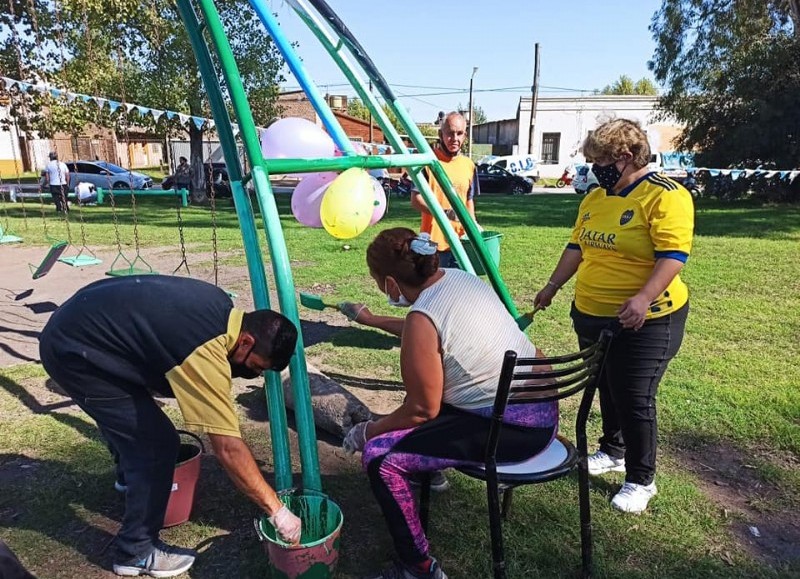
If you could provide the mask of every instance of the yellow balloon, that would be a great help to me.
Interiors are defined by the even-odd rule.
[[[320,215],[323,226],[328,233],[334,237],[341,239],[349,239],[357,236],[365,230],[369,225],[374,209],[375,196],[372,182],[368,173],[360,168],[353,167],[340,174],[328,187],[324,195],[320,209]]]

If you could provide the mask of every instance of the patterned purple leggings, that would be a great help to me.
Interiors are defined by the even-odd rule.
[[[384,514],[397,552],[403,562],[412,565],[424,562],[429,556],[428,542],[422,528],[414,495],[409,480],[411,474],[432,471],[482,462],[490,421],[491,407],[470,412],[443,405],[439,416],[415,428],[386,433],[369,440],[363,452],[362,463],[369,477],[372,490]],[[534,456],[544,450],[553,439],[557,430],[558,412],[555,402],[509,406],[506,413],[506,425],[503,429],[498,448],[498,462],[518,462]]]

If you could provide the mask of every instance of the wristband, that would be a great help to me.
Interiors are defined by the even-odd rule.
[[[548,280],[546,284],[548,286],[555,288],[555,290],[559,290],[561,286],[557,284],[551,280]]]

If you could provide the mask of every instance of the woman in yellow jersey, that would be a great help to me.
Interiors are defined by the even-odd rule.
[[[678,183],[648,169],[650,150],[646,135],[637,122],[618,118],[600,125],[583,143],[583,153],[594,162],[592,169],[601,186],[586,195],[580,207],[572,236],[547,284],[535,297],[535,307],[547,307],[559,289],[577,272],[571,317],[582,348],[595,340],[604,327],[617,329],[599,388],[603,433],[598,451],[589,458],[589,472],[596,475],[611,471],[626,472],[625,483],[612,500],[612,506],[626,512],[643,512],[657,491],[655,481],[657,425],[655,405],[657,388],[668,364],[680,348],[688,312],[688,289],[679,276],[691,249],[694,220],[692,196]]]

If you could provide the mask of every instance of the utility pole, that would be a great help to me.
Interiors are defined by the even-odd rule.
[[[528,145],[528,155],[533,153],[535,123],[538,97],[539,81],[540,59],[539,43],[535,43],[535,58],[533,82],[532,86],[531,111],[529,132]]]
[[[369,113],[369,142],[372,143],[374,142],[373,127],[373,117],[372,112],[370,107],[368,107]],[[372,80],[370,78],[369,83],[369,92],[372,93],[373,88],[372,84]]]
[[[469,89],[469,107],[468,130],[468,155],[471,160],[472,156],[472,152],[473,136],[472,132],[473,122],[473,85],[474,77],[477,71],[478,71],[478,67],[473,67],[472,76],[471,74]]]

